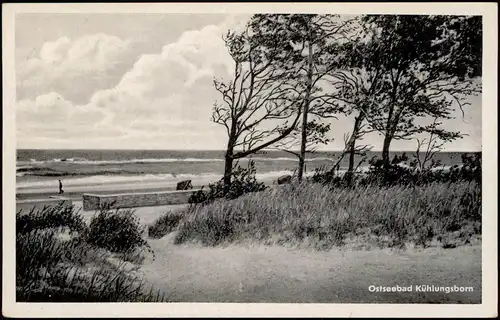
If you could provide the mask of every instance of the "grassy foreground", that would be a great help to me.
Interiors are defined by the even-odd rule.
[[[474,182],[456,182],[452,183],[433,183],[422,186],[395,186],[384,188],[369,186],[353,188],[330,188],[320,184],[306,183],[251,193],[230,201],[218,200],[210,204],[193,206],[183,212],[166,214],[158,219],[148,230],[151,237],[159,238],[176,230],[175,243],[198,242],[208,246],[249,241],[267,244],[313,248],[320,250],[326,250],[341,246],[356,249],[362,249],[394,247],[401,248],[407,245],[426,246],[440,246],[450,248],[479,241],[481,232],[481,193],[480,186]]]
[[[114,212],[107,210],[98,211],[87,226],[82,216],[73,207],[57,206],[27,213],[19,212],[16,216],[16,301],[21,302],[153,302],[164,301],[164,296],[146,283],[138,272],[141,263],[146,257],[148,246],[142,238],[142,231],[131,211]]]
[[[421,186],[403,186],[377,187],[370,185],[353,188],[341,187],[332,188],[318,183],[307,182],[300,185],[293,184],[246,194],[233,200],[219,200],[203,205],[193,205],[184,211],[168,212],[149,227],[149,237],[160,238],[172,232],[173,244],[198,242],[206,246],[216,246],[249,242],[267,245],[329,250],[338,247],[356,250],[380,248],[402,248],[408,245],[449,248],[481,242],[481,186],[474,182],[431,183]],[[169,301],[176,300],[200,301],[202,287],[196,287],[196,277],[188,280],[187,266],[205,276],[209,270],[206,261],[200,260],[204,253],[196,250],[192,253],[181,251],[176,269],[175,249],[160,240],[150,240],[157,252],[169,253],[159,255],[159,261],[141,266],[148,253],[155,259],[154,252],[145,239],[144,230],[131,210],[112,211],[104,209],[96,213],[88,224],[73,207],[52,207],[36,212],[18,213],[16,217],[16,280],[17,302],[154,302],[167,300],[161,293],[174,288],[178,294],[184,294],[192,289],[195,296],[169,296]],[[266,268],[282,268],[282,263],[293,258],[286,256]],[[175,275],[175,271],[165,273],[165,268],[173,268],[180,272],[179,281],[166,277]],[[246,265],[248,251],[235,251],[241,255],[241,265]],[[218,293],[227,284],[221,279],[215,289]],[[271,301],[276,297],[270,294],[279,286],[279,280],[275,287],[268,287]],[[315,267],[305,266],[297,269],[297,274]],[[227,263],[228,257],[222,252],[219,262]],[[207,259],[213,261],[215,252],[209,251]],[[262,281],[268,281],[265,275],[257,272],[255,276],[263,277]],[[330,258],[326,257],[325,266],[331,266]],[[239,273],[231,283],[241,281]],[[141,274],[151,268],[147,277]],[[347,302],[355,297],[346,295]],[[339,286],[348,288],[350,284],[341,284]],[[222,266],[216,265],[213,274]],[[294,288],[289,295],[295,297]],[[242,301],[252,300],[241,296]],[[470,269],[464,264],[464,272]],[[297,263],[304,260],[301,255]],[[164,283],[167,278],[172,282]],[[253,289],[255,284],[248,283]]]

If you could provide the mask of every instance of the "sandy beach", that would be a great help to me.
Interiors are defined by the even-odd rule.
[[[81,201],[83,193],[90,193],[109,194],[122,193],[145,192],[165,191],[176,190],[172,187],[158,187],[154,186],[140,186],[133,188],[125,186],[116,186],[112,187],[108,186],[86,186],[70,188],[64,188],[66,190],[62,196],[69,198],[74,201]],[[55,188],[39,188],[33,190],[23,191],[16,194],[16,200],[20,200],[43,199],[52,196],[61,196]]]
[[[75,201],[82,200],[82,194],[87,193],[112,194],[115,193],[147,192],[175,190],[175,186],[171,183],[149,181],[146,183],[124,184],[114,183],[92,184],[85,184],[63,187],[64,192],[63,196],[68,197]],[[46,198],[50,196],[59,196],[57,183],[53,187],[41,186],[31,187],[27,188],[19,187],[16,188],[16,200],[39,199]],[[194,189],[202,186],[200,185],[193,185]]]
[[[146,181],[148,182],[126,183],[113,183],[107,182],[100,184],[82,184],[63,187],[64,192],[63,196],[71,199],[74,201],[81,201],[84,193],[114,194],[119,193],[123,193],[172,191],[176,189],[176,185],[169,181]],[[59,196],[57,183],[55,182],[53,186],[49,187],[45,186],[17,187],[16,190],[16,200],[45,199],[51,196]],[[217,181],[215,180],[211,181],[192,181],[193,189],[199,189],[203,186],[208,189],[208,183]],[[270,178],[259,180],[267,185],[273,185],[274,177]]]

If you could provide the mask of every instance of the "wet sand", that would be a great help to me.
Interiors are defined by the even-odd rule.
[[[113,183],[97,184],[90,184],[70,186],[63,186],[64,193],[62,196],[67,197],[75,201],[81,201],[83,193],[113,194],[115,193],[154,192],[174,191],[177,187],[170,183],[150,181],[146,183],[136,183],[132,184],[128,183],[124,184]],[[59,196],[57,185],[53,187],[42,187],[16,188],[16,200],[26,200],[47,198],[50,196]],[[203,185],[193,182],[193,189],[200,189]],[[270,180],[261,180],[267,185],[272,185],[273,181],[272,179]],[[206,184],[205,189],[209,186]]]

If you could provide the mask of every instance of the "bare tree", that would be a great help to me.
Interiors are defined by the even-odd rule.
[[[234,62],[234,78],[229,81],[214,80],[214,87],[221,95],[221,102],[215,104],[213,108],[212,121],[225,127],[228,137],[225,159],[224,180],[225,191],[229,190],[234,161],[252,154],[272,145],[284,138],[293,131],[299,120],[301,112],[301,96],[294,93],[299,91],[300,82],[294,81],[293,70],[277,66],[271,57],[284,58],[280,54],[281,49],[279,43],[267,44],[264,52],[260,42],[252,34],[252,28],[248,26],[242,33],[229,32],[223,39]]]
[[[422,172],[430,169],[434,167],[440,163],[436,162],[434,158],[437,153],[442,151],[444,145],[448,142],[454,139],[454,137],[448,134],[432,130],[428,132],[429,138],[416,138],[417,146],[414,156],[417,164],[417,169]],[[435,117],[433,124],[434,125],[439,121]]]

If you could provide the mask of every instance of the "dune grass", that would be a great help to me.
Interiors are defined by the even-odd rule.
[[[175,224],[171,224],[172,218],[160,217],[151,228],[155,230],[154,237],[159,237],[174,230],[178,231],[175,239],[175,243],[198,242],[210,246],[228,243],[255,241],[266,244],[275,244],[289,246],[311,247],[320,250],[349,246],[354,249],[378,247],[403,247],[408,244],[425,247],[432,245],[440,245],[446,248],[468,243],[477,239],[481,232],[481,203],[480,188],[475,182],[433,183],[417,187],[397,186],[382,188],[371,186],[360,186],[356,188],[331,188],[318,184],[307,182],[300,185],[294,184],[261,192],[248,194],[231,201],[219,200],[207,205],[199,205],[186,210]],[[163,226],[170,220],[168,227]]]
[[[134,237],[142,232],[132,213],[127,212],[103,210],[96,213],[87,227],[82,217],[73,207],[57,206],[34,210],[27,213],[17,212],[16,219],[16,300],[22,302],[160,302],[165,300],[164,296],[152,287],[146,289],[146,283],[137,273],[139,266],[130,262],[140,263],[145,240]]]
[[[164,235],[169,233],[177,229],[179,225],[183,218],[182,214],[174,212],[167,212],[155,221],[153,225],[149,226],[148,231],[148,236],[152,238],[160,238]]]
[[[41,209],[37,209],[34,206],[29,212],[25,213],[21,210],[16,213],[16,229],[17,233],[27,233],[36,230],[50,228],[66,227],[75,232],[81,232],[85,230],[86,226],[83,217],[71,206],[65,206],[63,203],[55,206],[45,206]]]

